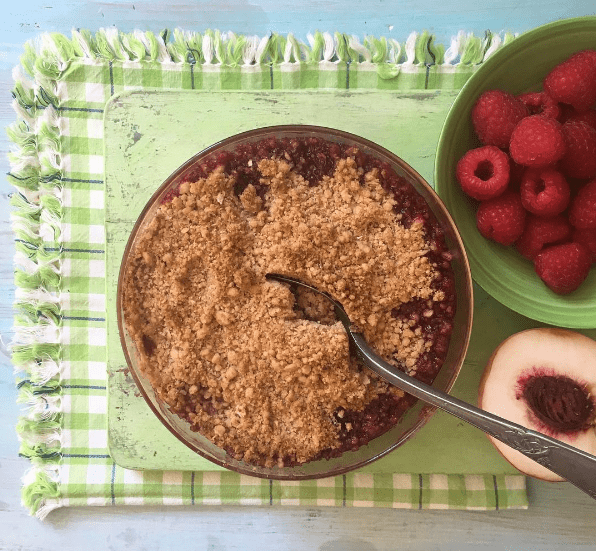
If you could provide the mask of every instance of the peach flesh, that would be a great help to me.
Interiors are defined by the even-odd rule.
[[[596,434],[594,427],[596,384],[596,342],[580,333],[563,329],[543,328],[524,331],[513,335],[501,343],[489,360],[481,381],[479,391],[479,407],[512,421],[565,442],[596,456]],[[514,466],[527,475],[550,481],[562,481],[559,476],[499,441],[489,437],[499,452]]]

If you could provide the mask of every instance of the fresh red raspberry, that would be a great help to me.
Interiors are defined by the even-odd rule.
[[[514,161],[525,166],[540,168],[553,164],[562,158],[565,152],[565,144],[560,123],[554,119],[539,115],[533,115],[522,119],[514,129],[511,135],[509,152]]]
[[[582,229],[596,229],[596,180],[592,180],[583,186],[572,201],[569,212],[569,221],[575,228]]]
[[[520,188],[521,201],[525,209],[534,214],[541,216],[554,216],[561,213],[567,208],[570,198],[570,188],[563,174],[551,168],[538,169],[532,168],[528,168],[524,174]]]
[[[477,211],[477,225],[478,229],[483,236],[504,245],[511,245],[520,238],[523,233],[526,214],[521,202],[520,195],[511,191],[507,191],[496,198],[490,199],[481,203]]]
[[[590,251],[592,263],[596,263],[596,229],[575,229],[572,235],[572,240],[583,245]]]
[[[456,166],[456,176],[464,192],[475,199],[484,200],[498,196],[505,191],[509,182],[509,157],[496,146],[485,146],[468,151],[461,159]]]
[[[510,168],[509,189],[516,191],[519,191],[524,173],[528,168],[517,163],[510,158]]]
[[[586,184],[586,179],[578,179],[570,177],[567,177],[567,180],[570,187],[571,193],[571,199],[570,204],[572,204],[575,198],[579,192]]]
[[[567,294],[577,289],[586,278],[589,272],[591,263],[590,253],[584,245],[574,242],[549,246],[536,256],[534,262],[535,270],[538,275],[552,291],[558,294]]]
[[[528,259],[532,260],[542,251],[545,246],[565,242],[571,237],[571,227],[565,217],[561,215],[550,217],[541,217],[531,214],[526,217],[525,229],[521,237],[516,243],[516,247],[519,252]]]
[[[565,122],[562,126],[562,130],[566,146],[566,151],[561,161],[560,167],[566,175],[572,177],[589,179],[596,175],[596,129],[592,128],[589,124],[580,120],[579,121],[572,118]]]
[[[550,95],[555,101],[570,104],[578,110],[585,110],[593,106],[596,101],[596,50],[584,50],[575,54],[562,63],[553,68],[545,78],[543,84],[544,91]]]
[[[596,110],[590,108],[590,110],[579,112],[573,111],[567,119],[567,120],[561,122],[566,122],[570,120],[578,122],[583,122],[587,124],[596,130]]]
[[[516,97],[523,102],[526,106],[530,115],[540,114],[555,119],[559,118],[561,111],[558,103],[547,94],[544,92],[529,92]]]
[[[524,103],[511,94],[500,90],[488,90],[479,97],[472,110],[472,122],[477,135],[481,142],[485,145],[493,145],[504,149],[508,147],[512,130],[521,119],[528,115],[528,111]]]
[[[560,110],[560,114],[558,118],[559,122],[563,123],[565,122],[578,113],[578,111],[569,104],[562,103],[558,103],[559,108]]]

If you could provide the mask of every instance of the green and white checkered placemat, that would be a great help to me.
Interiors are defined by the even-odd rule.
[[[527,502],[524,476],[495,475],[349,474],[335,478],[306,482],[277,482],[242,476],[229,472],[180,472],[132,471],[117,466],[108,454],[106,423],[106,353],[103,113],[107,99],[122,90],[144,88],[197,89],[205,90],[248,89],[459,89],[480,63],[513,36],[458,34],[446,50],[427,33],[412,33],[403,44],[391,39],[318,33],[303,43],[291,35],[256,37],[210,32],[123,33],[111,28],[94,33],[74,30],[71,37],[49,33],[26,45],[21,64],[14,72],[14,106],[18,119],[7,131],[15,146],[8,177],[14,186],[12,219],[16,240],[16,306],[13,360],[18,369],[19,401],[30,406],[16,428],[21,439],[21,454],[31,459],[32,467],[24,477],[23,504],[41,519],[55,507],[79,505],[168,504],[186,505],[233,504],[268,506],[277,505],[466,509],[526,508]]]

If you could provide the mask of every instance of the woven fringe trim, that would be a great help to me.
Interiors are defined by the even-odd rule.
[[[39,467],[29,470],[23,478],[22,500],[29,508],[32,514],[41,520],[45,518],[49,512],[62,506],[59,499],[58,480],[59,482],[59,471],[57,467]]]
[[[487,30],[482,38],[462,31],[452,38],[449,47],[435,43],[435,37],[426,31],[421,33],[412,32],[403,44],[393,38],[367,36],[362,40],[356,36],[337,32],[333,34],[317,32],[307,36],[307,43],[300,41],[291,33],[284,36],[274,33],[263,37],[239,35],[233,33],[208,30],[203,33],[180,30],[165,30],[158,34],[136,30],[130,33],[123,33],[114,28],[101,29],[94,34],[84,30],[73,30],[71,38],[58,33],[47,33],[26,44],[21,63],[27,73],[39,80],[58,80],[74,60],[115,61],[152,61],[162,63],[199,65],[248,66],[263,64],[285,64],[326,62],[371,63],[377,64],[382,76],[390,66],[406,65],[447,66],[480,64],[502,46],[516,37],[512,33],[497,34]],[[20,90],[18,83],[15,91],[27,105],[32,98],[30,90]],[[52,103],[51,97],[44,97],[44,101]],[[388,78],[393,73],[389,69]]]
[[[60,118],[57,111],[56,82],[45,78],[41,87],[35,70],[30,81],[18,67],[14,71],[13,105],[18,120],[6,130],[14,146],[10,154],[11,169],[8,175],[9,180],[16,190],[10,197],[14,209],[11,213],[12,226],[15,236],[15,280],[16,288],[14,335],[10,348],[17,378],[18,396],[17,401],[26,407],[16,427],[20,442],[20,455],[30,458],[32,466],[23,478],[22,499],[23,505],[39,518],[43,518],[53,509],[60,506],[59,493],[59,478],[61,454],[62,399],[60,383],[61,371],[60,248],[59,242],[62,211],[61,188],[62,174]],[[43,57],[37,56],[37,62],[43,65]]]

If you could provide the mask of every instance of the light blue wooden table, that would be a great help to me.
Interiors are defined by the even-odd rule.
[[[43,523],[29,517],[20,504],[20,479],[28,464],[17,456],[18,444],[14,428],[19,413],[11,364],[2,345],[0,356],[0,550],[78,550],[163,549],[222,550],[278,549],[340,551],[405,549],[418,550],[469,550],[478,548],[527,550],[596,549],[596,503],[566,483],[554,485],[529,481],[530,510],[524,511],[478,512],[433,512],[320,508],[288,508],[260,509],[229,507],[183,509],[172,507],[59,509]],[[15,119],[10,105],[11,69],[17,63],[24,42],[47,30],[69,33],[72,28],[96,29],[113,25],[126,32],[136,28],[155,31],[178,27],[200,31],[208,28],[247,34],[293,33],[300,39],[317,30],[392,37],[403,41],[411,31],[428,30],[436,35],[437,41],[448,45],[452,35],[463,29],[481,35],[485,30],[521,32],[556,19],[596,13],[595,0],[577,0],[567,3],[556,0],[493,0],[484,4],[470,0],[448,1],[326,0],[305,0],[301,3],[287,0],[195,0],[191,2],[166,1],[28,0],[20,2],[4,0],[0,26],[0,116],[3,128]],[[4,343],[10,342],[14,291],[12,271],[13,244],[9,223],[8,182],[0,178],[0,334]],[[0,167],[4,173],[8,172],[8,139],[2,133]]]

